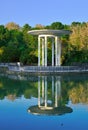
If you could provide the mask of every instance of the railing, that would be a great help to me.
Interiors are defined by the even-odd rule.
[[[72,66],[57,66],[59,67],[53,66],[49,66],[45,67],[41,66],[40,67],[36,66],[25,66],[27,67],[23,67],[23,70],[26,72],[75,72],[84,71],[88,71],[88,67],[84,67]]]
[[[51,73],[64,72],[88,72],[88,66],[46,66],[48,67],[42,66],[19,66],[19,64],[15,63],[0,63],[0,67],[7,67],[9,71],[13,71],[24,72],[32,72],[37,73],[35,72],[44,73],[42,72],[46,73],[53,72]]]

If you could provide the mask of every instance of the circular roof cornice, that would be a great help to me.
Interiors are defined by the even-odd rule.
[[[28,31],[29,34],[34,35],[50,35],[59,36],[71,34],[72,32],[68,30],[52,30],[48,29],[45,29],[41,30],[34,30]]]

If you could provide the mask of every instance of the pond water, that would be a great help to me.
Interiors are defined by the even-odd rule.
[[[11,75],[1,75],[0,78],[0,130],[88,130],[88,74],[79,74],[74,75],[62,75],[52,76],[54,75],[48,76],[31,76]]]

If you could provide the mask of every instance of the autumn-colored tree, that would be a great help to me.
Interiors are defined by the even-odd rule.
[[[35,29],[44,29],[45,27],[45,26],[40,24],[36,24],[35,27]]]
[[[13,22],[10,22],[6,24],[5,27],[9,30],[19,30],[20,28],[21,27],[17,24]]]
[[[78,49],[76,50],[87,49],[88,49],[88,23],[84,23],[86,24],[80,24],[82,25],[78,24],[75,26],[71,26],[72,33],[70,37],[70,44],[76,48]]]

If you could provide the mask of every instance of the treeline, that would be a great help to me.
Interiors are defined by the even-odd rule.
[[[44,26],[40,24],[38,24],[34,27],[32,27],[28,24],[26,24],[22,27],[21,27],[17,24],[13,22],[11,22],[5,25],[0,25],[0,62],[22,62],[23,64],[30,65],[37,65],[38,55],[38,43],[37,36],[33,36],[28,34],[27,32],[30,30],[41,29],[60,29],[71,30],[72,32],[72,33],[69,37],[68,35],[64,36],[61,37],[62,43],[62,55],[61,59],[62,65],[70,65],[74,63],[87,63],[88,61],[88,22],[82,22],[84,23],[76,22],[72,22],[72,24],[70,25],[65,25],[60,22],[54,22],[50,25]],[[51,42],[49,39],[48,44],[48,63],[50,66],[52,57],[51,48]]]

